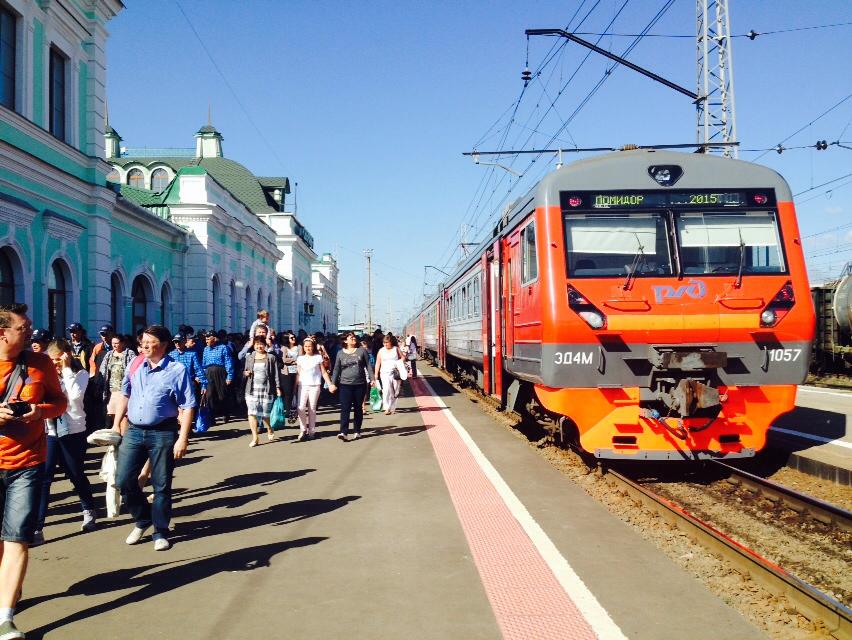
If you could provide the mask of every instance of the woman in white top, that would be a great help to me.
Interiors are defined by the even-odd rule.
[[[323,362],[323,356],[318,353],[314,339],[309,337],[303,341],[304,354],[296,358],[297,380],[299,387],[299,399],[298,410],[300,433],[297,441],[314,438],[316,422],[316,411],[323,380],[328,384],[330,391],[334,392],[336,388],[331,382],[329,375]]]
[[[375,378],[381,380],[384,414],[389,415],[394,413],[401,385],[401,380],[398,375],[397,366],[402,359],[402,355],[395,339],[390,333],[383,338],[383,347],[378,351],[375,368]]]
[[[96,509],[90,484],[84,470],[84,459],[86,448],[86,416],[83,406],[83,399],[90,376],[78,359],[73,357],[70,344],[64,340],[57,340],[48,345],[46,352],[53,362],[59,374],[61,387],[68,401],[67,411],[57,419],[47,421],[47,458],[44,466],[42,492],[35,537],[36,543],[40,544],[44,542],[43,530],[50,494],[50,490],[57,464],[61,465],[80,499],[83,514],[82,531],[92,531],[96,526]]]

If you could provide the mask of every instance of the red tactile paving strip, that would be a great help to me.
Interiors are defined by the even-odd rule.
[[[551,571],[547,564],[469,450],[447,417],[444,409],[438,405],[426,386],[419,379],[412,379],[411,384],[418,407],[429,412],[423,414],[427,430],[451,497],[502,634],[507,640],[522,639],[593,639],[597,636]]]

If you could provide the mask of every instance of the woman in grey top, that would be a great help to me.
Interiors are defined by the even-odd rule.
[[[363,403],[368,384],[373,382],[372,372],[369,363],[369,356],[365,350],[357,346],[357,339],[354,333],[350,332],[344,336],[344,348],[339,351],[337,355],[332,375],[332,391],[336,386],[340,391],[340,431],[338,438],[346,442],[349,430],[350,412],[354,409],[354,426],[352,439],[357,439],[360,435],[363,417]]]

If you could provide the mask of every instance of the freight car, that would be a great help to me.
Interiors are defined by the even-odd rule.
[[[834,374],[849,375],[852,371],[852,261],[846,265],[839,280],[813,287],[811,291],[816,311],[816,334],[811,372],[818,376]]]
[[[530,192],[507,209],[492,233],[405,325],[440,366],[469,380],[508,409],[524,410],[549,421],[564,434],[573,431],[581,447],[599,458],[657,460],[751,457],[764,446],[770,423],[794,406],[796,386],[807,377],[815,320],[791,190],[781,176],[763,166],[707,155],[633,149],[579,161],[546,175]]]

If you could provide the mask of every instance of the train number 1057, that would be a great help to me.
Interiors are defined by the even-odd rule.
[[[556,352],[555,355],[554,361],[556,365],[592,365],[593,356],[592,352],[575,352],[567,351],[565,352]]]
[[[772,362],[793,362],[798,360],[802,353],[802,349],[796,348],[780,348],[769,350],[769,360]]]

